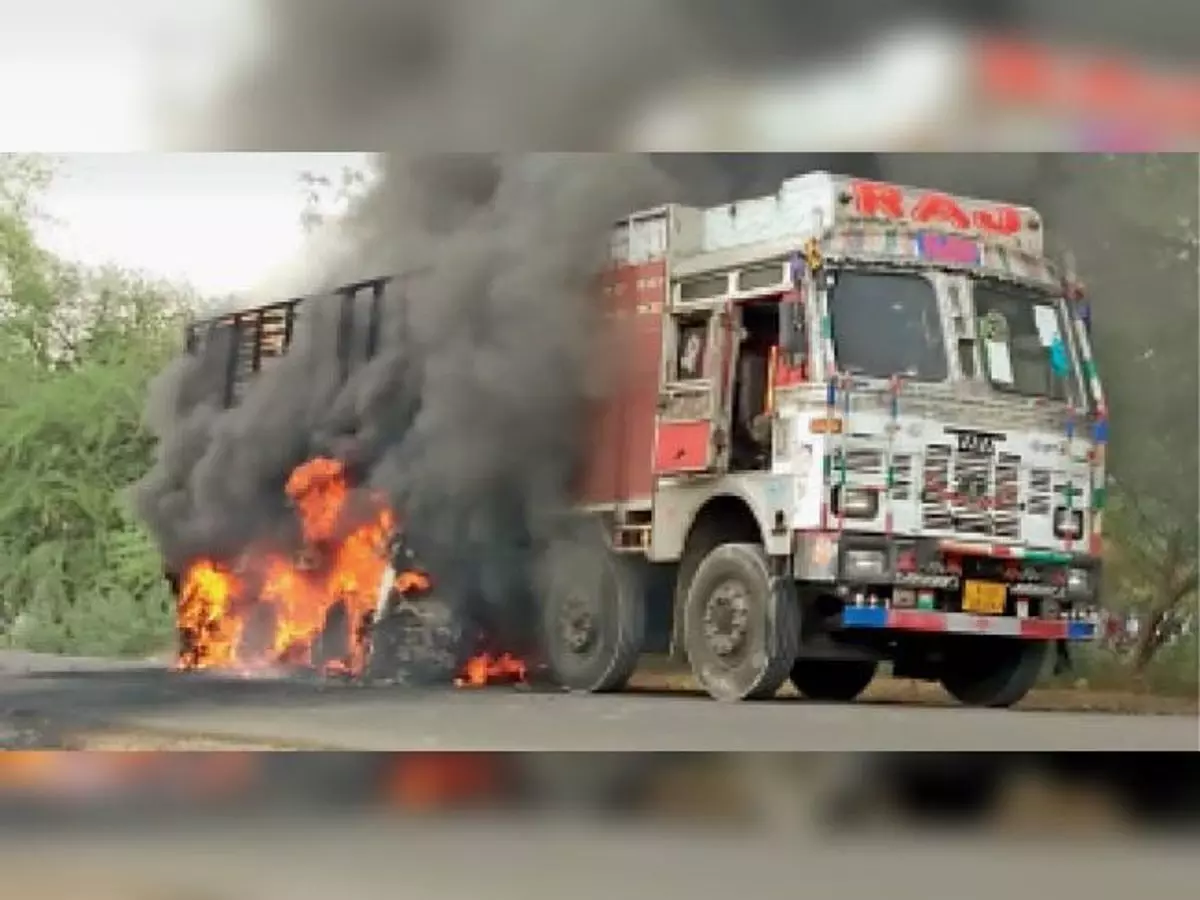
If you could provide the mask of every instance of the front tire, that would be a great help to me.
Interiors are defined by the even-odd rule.
[[[724,701],[766,699],[774,696],[789,676],[797,655],[799,639],[799,606],[791,590],[775,591],[765,551],[757,544],[724,544],[711,551],[699,565],[688,590],[684,608],[684,641],[690,667],[697,681],[711,697]]]
[[[865,691],[875,676],[878,666],[875,661],[857,660],[810,660],[802,659],[796,661],[789,675],[793,685],[802,695],[811,700],[848,703],[853,701]]]
[[[542,646],[550,679],[571,692],[610,693],[624,689],[636,669],[645,640],[646,615],[642,584],[629,561],[612,552],[599,534],[585,528],[552,544],[543,557],[539,581],[541,586],[540,614]]]
[[[963,637],[953,651],[946,654],[941,682],[946,691],[963,705],[988,708],[1007,708],[1021,701],[1036,684],[1045,666],[1048,647],[1047,642],[983,637]]]

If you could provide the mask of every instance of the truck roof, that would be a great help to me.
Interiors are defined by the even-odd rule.
[[[948,193],[932,189],[872,181],[816,170],[784,180],[776,193],[705,207],[671,204],[642,211],[615,225],[612,256],[615,263],[636,263],[669,257],[679,270],[717,268],[727,259],[787,254],[808,238],[840,230],[876,225],[883,227],[932,229],[974,236],[1032,256],[1043,255],[1042,220],[1033,207]]]
[[[609,255],[614,264],[638,264],[670,259],[674,274],[686,275],[762,259],[787,256],[810,237],[867,226],[936,229],[975,236],[1032,258],[1043,254],[1042,219],[1033,207],[950,194],[932,189],[878,182],[822,171],[813,171],[785,179],[775,193],[704,207],[669,204],[637,211],[613,226]],[[309,297],[296,297],[280,302],[238,304],[197,320],[189,331],[193,333],[199,326],[266,312],[269,320],[290,318],[290,309]],[[336,288],[332,293],[351,296],[380,287],[394,277],[383,276]]]

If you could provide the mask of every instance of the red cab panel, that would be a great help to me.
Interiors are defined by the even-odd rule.
[[[660,260],[637,265],[622,265],[608,270],[601,277],[612,341],[606,362],[609,379],[607,396],[593,406],[587,427],[587,453],[578,486],[578,499],[583,506],[649,501],[653,491],[653,458],[663,332],[663,308],[667,299],[666,263]]]
[[[655,450],[655,471],[659,474],[666,474],[706,470],[710,464],[713,422],[707,420],[664,422],[658,426],[658,438]]]

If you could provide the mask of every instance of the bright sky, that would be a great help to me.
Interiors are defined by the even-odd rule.
[[[46,209],[55,221],[43,228],[43,237],[51,248],[69,258],[91,264],[113,263],[167,277],[186,280],[205,294],[218,295],[247,291],[296,259],[304,248],[304,233],[300,221],[305,196],[297,178],[305,170],[323,172],[335,178],[345,164],[363,165],[367,154],[224,154],[80,154],[63,157],[59,178],[46,199]]]
[[[155,0],[107,0],[102,4],[73,0],[0,0],[0,150],[55,153],[63,158],[60,176],[46,203],[57,224],[43,229],[44,238],[56,251],[85,263],[112,262],[163,276],[186,279],[204,293],[223,294],[250,289],[303,252],[301,170],[337,174],[346,163],[362,164],[366,154],[147,154],[161,143],[154,119],[155,104],[179,105],[207,88],[256,35],[252,0],[212,0],[191,4],[165,4]]]
[[[209,88],[262,36],[255,13],[261,5],[253,0],[206,0],[202,3],[167,4],[154,0],[106,0],[102,4],[75,0],[0,0],[0,147],[7,150],[52,151],[149,150],[159,144],[152,114],[156,105],[182,103],[182,96]]]

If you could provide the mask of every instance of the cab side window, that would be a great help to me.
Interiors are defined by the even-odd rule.
[[[708,330],[706,322],[680,323],[679,327],[675,367],[677,380],[685,381],[702,379],[706,376],[705,368],[708,345]]]

